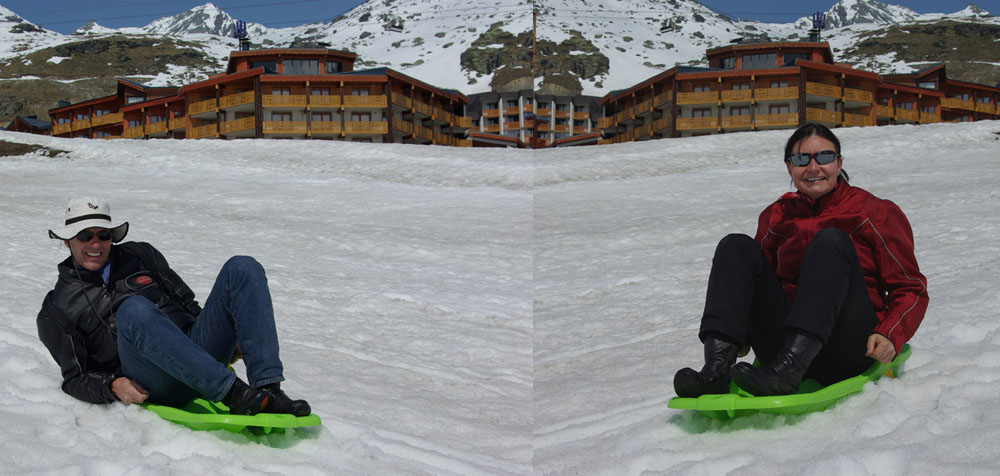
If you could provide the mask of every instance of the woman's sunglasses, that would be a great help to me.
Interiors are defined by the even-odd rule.
[[[822,165],[830,164],[840,157],[838,153],[834,151],[827,150],[814,153],[807,153],[797,152],[785,159],[793,165],[802,167],[807,166],[812,159],[816,160],[817,164]]]
[[[82,230],[74,237],[82,242],[90,242],[95,235],[96,235],[99,241],[108,241],[112,239],[112,234],[110,230],[102,230],[96,233],[88,230]]]

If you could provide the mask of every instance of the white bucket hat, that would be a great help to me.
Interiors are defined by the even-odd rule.
[[[59,230],[49,230],[49,237],[53,239],[66,240],[73,239],[80,231],[95,227],[108,229],[112,231],[112,241],[116,243],[121,241],[126,236],[129,226],[128,221],[116,226],[112,225],[109,205],[106,201],[95,198],[75,198],[68,201],[65,217],[65,226]]]

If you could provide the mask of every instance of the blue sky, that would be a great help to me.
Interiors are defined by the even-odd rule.
[[[51,30],[69,34],[92,19],[107,27],[143,26],[160,17],[173,15],[204,3],[208,0],[134,0],[0,0],[0,4],[34,23]],[[278,28],[328,20],[362,3],[362,0],[213,0],[215,4],[236,18]],[[733,17],[770,22],[789,22],[812,13],[829,9],[838,0],[771,0],[764,2],[741,0],[701,0],[702,4]],[[969,0],[906,0],[893,2],[886,2],[902,5],[920,13],[949,13],[963,9]],[[1000,0],[970,0],[995,15],[1000,15]]]

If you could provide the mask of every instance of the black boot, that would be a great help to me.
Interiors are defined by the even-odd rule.
[[[822,347],[822,342],[816,337],[810,334],[797,332],[793,332],[787,336],[783,348],[769,365],[760,367],[754,367],[744,362],[733,367],[733,379],[739,387],[753,395],[757,396],[793,394],[797,391],[807,369]]]
[[[721,394],[728,393],[730,389],[731,369],[737,357],[739,350],[738,345],[721,339],[715,336],[710,335],[705,337],[704,346],[705,364],[700,373],[690,368],[683,368],[676,373],[674,379],[675,391],[679,397],[694,398],[706,394]]]
[[[283,413],[290,414],[301,417],[309,415],[311,411],[309,404],[304,400],[291,400],[280,388],[280,383],[274,383],[260,387],[272,396],[272,402],[265,411],[269,413]]]
[[[246,415],[254,415],[267,410],[273,399],[272,395],[266,391],[251,387],[240,379],[236,377],[232,386],[226,396],[222,399],[222,403],[229,407],[231,414]]]

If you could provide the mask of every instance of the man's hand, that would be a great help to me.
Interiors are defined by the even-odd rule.
[[[887,364],[892,362],[896,355],[895,349],[891,341],[885,337],[879,334],[871,334],[867,341],[866,356],[870,357],[879,361]]]
[[[125,377],[119,377],[112,382],[111,389],[117,398],[125,404],[142,403],[147,399],[148,393],[140,384]]]

